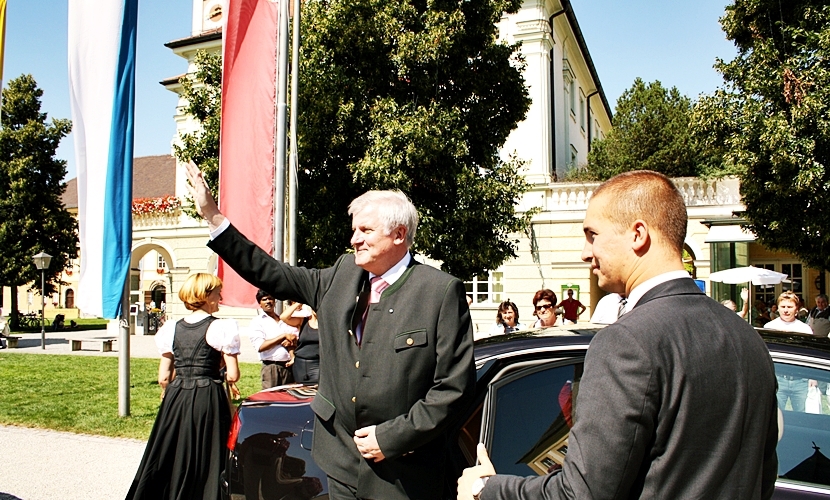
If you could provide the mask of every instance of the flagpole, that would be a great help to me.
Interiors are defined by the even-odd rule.
[[[275,146],[276,152],[275,160],[274,233],[274,258],[284,262],[285,218],[286,149],[286,103],[288,60],[288,0],[281,0],[279,6],[280,10],[278,22],[278,40],[276,126]]]
[[[294,267],[297,262],[297,229],[296,225],[297,217],[298,171],[297,115],[298,90],[300,35],[300,26],[301,4],[300,0],[293,0],[293,46],[291,62],[291,78],[290,132],[289,195],[289,252],[289,263]]]
[[[118,405],[119,417],[125,417],[130,416],[130,333],[129,329],[130,301],[130,271],[128,270],[123,289],[121,300],[121,311],[119,320],[118,349],[119,353],[118,388]]]

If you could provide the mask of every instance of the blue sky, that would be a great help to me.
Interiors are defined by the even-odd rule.
[[[639,76],[648,82],[658,80],[668,87],[675,86],[685,95],[695,98],[702,93],[711,93],[721,84],[721,77],[712,68],[716,58],[732,59],[736,53],[733,45],[725,39],[718,22],[728,2],[724,0],[678,0],[670,2],[663,0],[571,0],[608,100],[613,109],[618,98]],[[138,28],[135,155],[168,154],[175,129],[173,118],[176,96],[157,83],[163,79],[183,73],[187,64],[164,46],[165,42],[190,35],[192,0],[139,0],[139,24]],[[8,0],[4,82],[25,73],[32,74],[43,91],[43,110],[51,117],[70,118],[67,72],[67,0]],[[72,136],[64,140],[58,152],[59,157],[68,161],[68,179],[75,176]]]

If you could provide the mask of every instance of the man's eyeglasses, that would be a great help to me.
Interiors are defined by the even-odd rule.
[[[535,306],[535,310],[538,311],[542,311],[548,309],[552,307],[552,304],[543,304]]]

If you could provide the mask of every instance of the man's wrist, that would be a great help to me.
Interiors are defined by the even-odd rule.
[[[480,500],[483,490],[486,484],[490,477],[491,476],[483,476],[485,477],[480,477],[475,480],[472,484],[471,490],[474,500]]]

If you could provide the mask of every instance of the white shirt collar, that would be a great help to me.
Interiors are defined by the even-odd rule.
[[[649,291],[655,287],[666,282],[677,279],[686,278],[690,279],[690,276],[686,270],[677,270],[661,274],[649,279],[635,287],[628,296],[625,311],[626,313],[632,310],[641,298]]]
[[[401,260],[391,268],[381,275],[382,279],[391,286],[393,284],[402,276],[409,264],[412,258],[410,253],[408,251]],[[370,280],[377,275],[370,272],[369,275]]]

